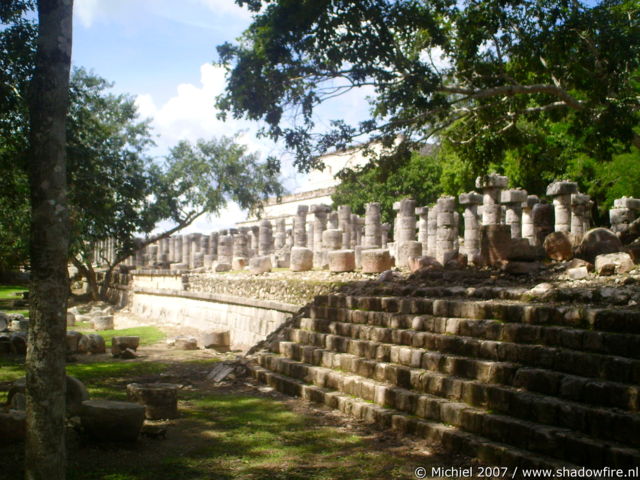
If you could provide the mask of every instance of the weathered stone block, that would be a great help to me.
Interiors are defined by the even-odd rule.
[[[80,411],[80,416],[83,428],[86,433],[93,438],[98,440],[121,441],[131,442],[136,440],[144,421],[145,413],[145,407],[136,403],[101,400],[88,400],[83,402]]]
[[[294,247],[291,249],[290,266],[290,271],[307,271],[313,269],[313,253],[310,249],[303,247]]]
[[[546,192],[546,196],[568,195],[572,194],[577,193],[578,189],[577,183],[568,181],[557,181],[548,185]]]
[[[476,188],[506,188],[508,183],[508,179],[506,176],[502,176],[494,173],[492,174],[477,177],[475,183]]]
[[[165,419],[172,419],[178,417],[177,404],[177,393],[179,385],[166,383],[152,383],[148,384],[132,383],[127,385],[126,389],[129,400],[135,402],[144,406],[145,417],[152,420]]]
[[[500,199],[501,203],[510,204],[521,204],[527,200],[527,191],[522,189],[511,189],[509,190],[503,190],[501,193],[501,197]]]
[[[595,270],[598,275],[609,275],[617,273],[618,274],[626,273],[634,269],[635,265],[629,253],[619,252],[618,253],[600,254],[595,259]]]
[[[355,270],[355,254],[354,250],[336,250],[327,252],[327,256],[330,272],[350,272]]]

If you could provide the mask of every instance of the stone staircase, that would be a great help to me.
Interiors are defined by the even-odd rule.
[[[534,467],[628,467],[640,465],[640,311],[566,303],[545,304],[523,300],[522,289],[486,289],[387,287],[374,285],[356,293],[319,296],[301,314],[293,318],[270,343],[269,349],[257,352],[252,370],[256,378],[284,393],[326,405],[382,427],[420,436],[445,448],[475,457],[487,465],[514,465]]]

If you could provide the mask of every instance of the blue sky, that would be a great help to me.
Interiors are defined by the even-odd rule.
[[[276,155],[283,159],[283,177],[287,188],[292,191],[304,188],[305,178],[291,168],[281,147],[255,137],[256,125],[245,121],[229,120],[223,123],[215,118],[214,99],[224,89],[224,70],[212,63],[217,59],[216,46],[226,41],[234,41],[251,22],[250,13],[229,0],[75,0],[74,15],[73,64],[91,69],[97,74],[115,83],[114,91],[128,93],[135,97],[142,116],[152,118],[158,146],[154,152],[160,156],[180,139],[192,140],[241,133],[239,140],[263,156]],[[327,124],[330,119],[340,118],[351,122],[362,119],[368,109],[363,97],[369,92],[354,92],[320,109],[318,120],[320,125]],[[206,219],[195,224],[187,231],[203,231],[230,226],[241,214],[233,204],[217,218]]]

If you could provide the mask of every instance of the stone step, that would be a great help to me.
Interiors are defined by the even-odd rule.
[[[626,413],[620,410],[596,408],[550,396],[522,391],[510,386],[497,385],[471,380],[423,369],[409,368],[404,366],[364,359],[350,354],[337,353],[311,346],[305,346],[291,342],[280,342],[280,353],[287,358],[320,367],[335,369],[398,387],[463,402],[469,405],[502,413],[544,424],[557,426],[574,430],[599,438],[613,440],[640,447],[640,415]]]
[[[392,338],[400,338],[401,333],[393,330],[403,329],[473,337],[492,340],[529,344],[539,344],[553,347],[640,359],[640,335],[608,333],[565,327],[543,326],[515,323],[507,323],[497,320],[483,320],[440,317],[425,315],[380,315],[383,312],[344,311],[353,313],[345,316],[345,321],[336,321],[318,318],[303,318],[298,320],[298,328],[321,332],[339,334],[364,339],[372,334],[379,338],[387,338],[386,343],[396,343]],[[351,317],[357,320],[368,313],[373,322],[350,321]]]
[[[366,319],[366,312],[383,312],[389,314],[424,314],[450,318],[460,318],[482,320],[489,319],[512,323],[524,323],[532,325],[561,326],[619,333],[640,334],[640,311],[626,308],[600,308],[585,306],[538,304],[509,301],[474,301],[455,299],[404,297],[378,297],[330,296],[326,306],[316,300],[310,307],[311,317],[340,321],[345,321],[346,316],[354,315],[340,310],[362,311],[361,316]]]
[[[606,465],[618,467],[634,466],[640,462],[640,451],[611,442],[603,442],[567,429],[542,425],[532,422],[471,407],[464,403],[452,401],[439,397],[390,386],[373,380],[295,361],[271,354],[263,354],[258,357],[260,365],[270,370],[317,386],[334,390],[429,420],[452,425],[470,433],[483,436],[493,441],[510,444],[516,447],[544,455],[562,459],[584,466]]]
[[[431,369],[438,354],[467,358],[470,362],[485,360],[529,367],[529,376],[522,375],[519,381],[541,393],[555,393],[567,399],[580,402],[611,406],[633,411],[640,409],[640,362],[619,357],[598,355],[534,345],[524,345],[449,335],[434,334],[405,330],[400,344],[392,344],[290,328],[286,330],[287,339],[293,342],[322,348],[339,353],[347,353],[367,359],[402,365],[413,368]]]
[[[495,442],[481,436],[471,434],[453,426],[431,421],[406,414],[394,409],[385,408],[329,389],[307,384],[256,365],[250,365],[250,371],[257,380],[273,387],[282,393],[303,398],[309,401],[337,409],[358,419],[383,429],[393,429],[400,433],[413,435],[426,439],[429,445],[437,445],[451,452],[475,458],[486,465],[515,466],[534,469],[549,468],[556,469],[564,467],[571,469],[578,468],[572,464],[541,455],[535,455],[528,451],[516,448],[506,443]]]

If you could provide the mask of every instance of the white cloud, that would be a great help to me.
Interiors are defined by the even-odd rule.
[[[219,13],[220,12],[247,19],[251,18],[251,12],[245,7],[241,7],[236,4],[234,0],[195,0],[199,3],[209,8],[212,12]]]
[[[75,0],[74,7],[74,13],[84,27],[90,28],[96,20],[103,20],[120,16],[128,10],[131,2],[126,0],[111,0],[107,1],[101,0]]]
[[[255,122],[229,118],[223,121],[216,118],[215,98],[225,89],[225,71],[223,67],[203,63],[200,68],[200,84],[183,83],[177,86],[175,95],[163,104],[159,105],[150,94],[137,95],[136,103],[142,118],[151,118],[156,135],[159,153],[164,154],[181,139],[194,142],[200,138],[208,139],[214,137],[238,135],[236,141],[246,145],[251,152],[258,152],[263,159],[273,154],[282,160],[281,174],[286,188],[290,191],[298,191],[305,188],[308,178],[294,169],[290,156],[285,156],[283,146],[256,137],[257,127]],[[354,90],[322,106],[318,113],[318,128],[328,128],[328,119],[342,119],[350,123],[355,124],[367,117],[368,106],[365,101],[365,96],[373,94],[373,88],[365,88]],[[246,218],[246,213],[240,211],[237,205],[231,204],[216,217],[201,219],[189,228],[188,232],[198,231],[206,232],[231,226],[235,222]]]
[[[251,152],[259,152],[263,158],[279,148],[270,142],[258,140],[255,135],[256,125],[246,121],[230,119],[223,121],[216,119],[215,97],[223,91],[225,84],[224,68],[204,63],[200,68],[200,85],[185,83],[177,86],[175,95],[162,105],[158,105],[150,94],[142,94],[137,96],[135,101],[142,118],[150,118],[156,134],[159,153],[164,154],[181,139],[194,142],[200,138],[208,139],[214,137],[238,135],[236,141],[246,145]],[[246,214],[235,203],[231,203],[216,216],[202,217],[183,232],[206,232],[230,227],[238,221],[246,218]],[[289,170],[284,170],[283,177],[290,177],[295,174]],[[158,230],[166,229],[170,224],[158,225]]]
[[[255,137],[256,125],[252,123],[240,120],[230,119],[223,121],[216,118],[215,98],[224,90],[225,82],[225,72],[223,67],[207,64],[203,64],[200,68],[200,85],[184,83],[177,86],[176,94],[162,105],[157,105],[151,95],[147,94],[137,95],[136,104],[143,118],[151,118],[155,132],[159,135],[157,143],[161,150],[166,150],[181,140],[187,140],[193,142],[200,138],[207,138],[223,136],[232,136],[238,133],[242,133],[237,140],[245,144],[253,151],[268,151],[274,148],[273,144],[266,142],[259,142]]]
[[[202,28],[220,28],[215,25],[221,21],[250,20],[251,14],[248,9],[239,7],[233,0],[188,0],[177,7],[175,0],[75,0],[74,12],[76,17],[85,28],[90,28],[96,21],[107,22],[114,22],[127,25],[135,25],[143,21],[147,21],[154,16],[162,17],[175,22]]]

